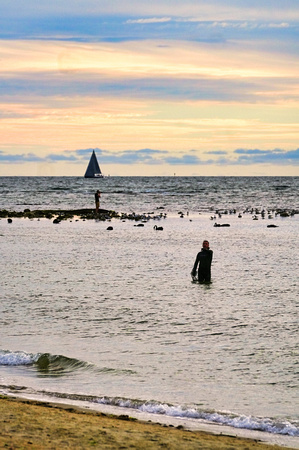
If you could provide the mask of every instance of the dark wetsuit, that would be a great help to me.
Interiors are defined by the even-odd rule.
[[[198,265],[198,281],[201,282],[210,282],[211,280],[211,266],[213,255],[213,251],[209,249],[206,249],[202,248],[200,252],[197,255],[195,263],[191,273],[194,278],[196,275],[196,271]]]

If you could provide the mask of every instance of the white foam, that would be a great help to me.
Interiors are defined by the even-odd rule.
[[[136,409],[142,412],[151,414],[164,415],[170,417],[199,419],[236,428],[261,431],[267,432],[273,434],[279,434],[291,436],[299,436],[299,427],[285,420],[275,420],[268,418],[260,418],[244,415],[240,416],[229,412],[209,412],[197,410],[192,408],[188,409],[185,409],[180,406],[174,406],[166,404],[154,403],[155,402],[147,403],[135,402],[125,399],[110,399],[106,397],[98,400],[98,403],[109,405],[113,405],[125,408]]]
[[[36,355],[20,351],[15,352],[5,351],[0,351],[0,365],[14,366],[23,365],[30,365],[37,361],[39,355],[35,354]]]

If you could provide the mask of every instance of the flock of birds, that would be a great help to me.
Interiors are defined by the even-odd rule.
[[[244,214],[251,214],[253,220],[266,219],[264,218],[272,219],[277,216],[286,217],[294,216],[298,211],[293,210],[289,211],[285,210],[274,210],[276,211],[254,208],[246,208],[243,212],[239,212],[237,217],[241,219]],[[143,227],[145,223],[151,219],[158,220],[168,217],[166,213],[161,213],[157,215],[152,215],[155,213],[150,213],[141,215],[137,215],[134,213],[129,214],[123,214],[121,217],[124,222],[126,219],[138,221],[142,222],[134,225],[136,227]],[[209,218],[212,220],[222,219],[223,216],[234,215],[238,214],[236,209],[231,209],[229,210],[222,210],[224,211],[216,210],[214,215]],[[215,221],[213,227],[230,227],[230,223],[219,223]],[[189,210],[185,213],[179,210],[178,214],[180,218],[184,218],[185,216],[189,217]],[[157,231],[163,231],[163,227],[155,225],[153,229]],[[275,228],[279,226],[274,224],[270,224],[266,226],[269,228]],[[113,230],[113,227],[109,226],[106,230]],[[188,219],[191,221],[193,219]]]
[[[159,213],[158,215],[154,215],[154,213],[142,214],[138,214],[132,213],[128,214],[122,213],[121,218],[122,222],[124,222],[127,220],[132,220],[140,223],[134,224],[135,227],[144,227],[144,224],[148,222],[150,220],[159,220],[168,218],[166,213]],[[161,226],[154,225],[153,229],[156,231],[162,231],[165,229]],[[109,231],[113,230],[113,226],[108,226],[107,229]]]
[[[294,210],[289,211],[287,210],[266,210],[264,209],[260,210],[257,208],[246,208],[243,213],[239,212],[237,217],[242,218],[244,214],[251,214],[253,220],[259,220],[259,218],[264,219],[267,217],[268,219],[272,219],[277,216],[285,217],[289,217],[293,216],[298,212]],[[224,215],[232,214],[236,214],[238,212],[234,209],[232,210],[217,211],[214,215],[210,217],[211,220],[215,220],[222,217]],[[215,222],[213,227],[228,227],[231,225],[226,223],[222,224]],[[266,228],[275,228],[279,226],[274,224],[269,224]]]
[[[244,214],[250,214],[253,220],[266,219],[264,218],[272,219],[277,216],[286,217],[294,216],[295,214],[299,213],[299,211],[291,210],[266,210],[264,209],[260,210],[257,208],[246,208],[243,212],[239,212],[237,217],[241,219]],[[167,214],[163,212],[156,214],[152,213],[145,214],[138,214],[132,213],[128,214],[124,213],[121,214],[120,219],[124,222],[127,220],[132,220],[140,223],[133,225],[136,227],[142,227],[150,220],[159,220],[167,218]],[[223,216],[227,217],[229,215],[237,215],[237,209],[231,209],[229,210],[216,210],[214,215],[210,216],[211,220],[215,221],[213,226],[216,227],[230,227],[230,223],[219,223],[215,220],[222,218]],[[179,210],[178,214],[180,218],[184,218],[185,216],[189,217],[189,210],[185,213]],[[154,225],[153,229],[156,231],[163,231],[164,228],[161,226]],[[57,224],[61,222],[61,218],[57,217],[52,222]],[[275,228],[279,225],[271,224],[266,226],[269,228]],[[108,226],[107,228],[108,232],[113,230],[113,226]],[[7,218],[8,223],[12,223],[12,218]],[[188,219],[191,221],[193,219]]]

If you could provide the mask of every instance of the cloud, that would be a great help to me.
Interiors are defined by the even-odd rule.
[[[66,156],[68,155],[56,154],[51,154],[47,156],[47,161],[51,161],[56,162],[63,161],[76,162],[77,160],[77,159],[74,155]]]
[[[253,30],[258,31],[259,29],[263,30],[275,28],[276,29],[286,29],[291,27],[295,27],[295,25],[291,25],[290,23],[284,22],[271,23],[255,21],[216,21],[210,24],[202,21],[200,25],[212,28],[228,29],[233,30],[235,29],[243,31],[246,30]]]
[[[99,160],[100,164],[121,164],[125,165],[140,164],[146,164],[150,165],[157,164],[167,164],[171,166],[181,165],[185,166],[206,165],[224,165],[231,164],[235,165],[264,164],[273,164],[277,165],[286,164],[299,164],[299,148],[295,150],[285,151],[281,149],[268,150],[252,149],[236,149],[230,157],[226,151],[215,151],[205,152],[205,154],[214,155],[216,158],[205,159],[199,157],[196,150],[191,150],[178,155],[174,154],[170,151],[145,148],[145,149],[134,150],[110,151],[96,148],[95,152]],[[89,159],[93,149],[66,150],[63,154],[50,153],[44,157],[40,157],[32,153],[13,155],[0,151],[0,162],[9,164],[14,163],[42,162],[47,163],[51,162],[56,163],[67,161],[71,163],[86,163]],[[227,154],[226,158],[216,157]],[[238,155],[237,159],[232,155]]]
[[[238,149],[234,151],[236,154],[249,155],[265,155],[269,154],[269,150],[250,149]],[[278,149],[273,150],[276,152],[282,152],[282,150]]]
[[[0,162],[3,163],[14,163],[12,164],[18,163],[39,162],[43,162],[45,158],[39,157],[39,156],[32,153],[14,154],[8,154],[2,151],[0,151]]]
[[[240,155],[235,163],[240,164],[258,164],[256,163],[269,164],[299,164],[299,147],[298,149],[289,151],[284,151],[281,149],[268,150],[250,149],[238,149],[233,153]]]
[[[163,150],[145,149],[141,149],[139,150],[127,150],[115,152],[101,151],[101,162],[109,164],[137,164],[141,163],[146,164],[156,164],[164,162],[164,157],[169,153]]]
[[[216,151],[211,151],[205,152],[205,154],[216,155],[225,155],[229,153],[226,151],[214,150]]]
[[[283,23],[271,23],[264,25],[265,27],[272,28],[289,28],[290,26],[290,24],[285,22],[281,22]],[[263,28],[263,25],[259,26],[262,28]]]
[[[136,24],[134,23],[143,24],[148,24],[159,23],[163,23],[172,21],[173,20],[169,17],[164,17],[158,18],[152,17],[154,18],[138,19],[129,19],[125,22],[128,24]]]
[[[90,148],[86,148],[88,149],[83,149],[75,150],[74,152],[77,158],[79,157],[79,159],[88,159],[89,161],[92,151],[95,150],[97,155],[98,156],[103,154],[103,152],[101,149],[97,148],[96,149]],[[71,153],[73,152],[69,150],[67,152]]]
[[[165,158],[165,162],[171,165],[196,165],[200,163],[201,162],[200,158],[195,155],[185,154],[179,157],[173,156],[169,156]]]
[[[26,95],[33,103],[35,96],[47,97],[74,98],[91,96],[99,98],[111,96],[119,97],[162,99],[206,100],[252,102],[261,102],[285,101],[299,99],[297,86],[298,64],[297,59],[281,44],[282,53],[262,50],[247,42],[242,44],[235,42],[223,44],[175,42],[164,45],[166,41],[153,41],[115,44],[107,43],[96,43],[82,44],[66,42],[20,41],[0,42],[0,52],[2,56],[0,94],[21,98]],[[8,109],[1,107],[3,112]],[[20,110],[13,113],[20,114]]]

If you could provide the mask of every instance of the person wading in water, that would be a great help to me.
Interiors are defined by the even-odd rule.
[[[203,242],[201,251],[198,253],[192,270],[191,273],[193,280],[195,280],[197,267],[198,265],[198,281],[201,283],[206,282],[210,282],[211,280],[211,265],[213,256],[213,252],[209,247],[209,243],[206,239]]]

